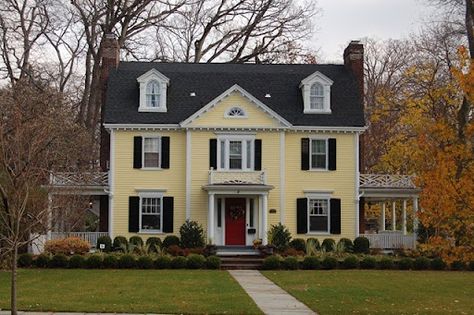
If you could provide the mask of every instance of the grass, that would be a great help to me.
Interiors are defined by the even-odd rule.
[[[353,270],[335,270],[331,271],[267,271],[263,274],[273,281],[312,309],[323,315],[330,314],[445,314],[451,313],[460,314],[472,314],[474,307],[474,272],[407,271],[375,271]]]
[[[192,270],[105,270],[23,269],[19,272],[19,281],[18,304],[20,310],[38,311],[99,312],[158,313],[211,314],[261,314],[256,305],[234,279],[226,271]],[[9,273],[0,271],[0,309],[9,309]]]

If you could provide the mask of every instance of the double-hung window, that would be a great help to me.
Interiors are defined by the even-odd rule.
[[[254,147],[254,139],[249,138],[225,137],[218,140],[220,155],[218,153],[218,164],[220,169],[225,170],[254,170],[254,161],[253,157]]]
[[[315,83],[311,85],[310,92],[310,109],[313,110],[323,110],[324,108],[324,89],[321,83]]]
[[[327,146],[327,139],[311,139],[311,156],[311,168],[314,169],[327,169],[327,165],[328,163],[327,158],[328,156],[327,151],[328,153]]]
[[[161,158],[161,137],[144,137],[143,146],[143,164],[144,168],[161,168],[160,162]]]
[[[157,82],[159,81],[153,80],[149,82],[148,81],[146,88],[146,106],[150,108],[157,108],[161,106],[160,101],[160,83]]]
[[[160,232],[162,228],[162,196],[142,196],[140,202],[140,230],[148,232]]]
[[[309,232],[325,233],[329,233],[329,199],[308,199],[309,204],[308,207],[308,222]]]

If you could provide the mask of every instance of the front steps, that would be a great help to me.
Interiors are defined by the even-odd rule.
[[[244,246],[218,246],[216,255],[221,258],[221,268],[227,270],[251,270],[260,269],[263,261],[263,257],[260,252],[252,247]]]

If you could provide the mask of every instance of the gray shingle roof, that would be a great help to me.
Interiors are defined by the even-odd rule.
[[[363,108],[354,76],[342,65],[267,65],[245,64],[216,64],[168,63],[134,62],[121,62],[116,70],[112,71],[109,77],[105,110],[105,123],[112,124],[177,124],[184,120],[236,83],[295,126],[350,126],[359,127],[364,126]],[[138,112],[139,98],[139,88],[136,79],[154,67],[171,80],[167,93],[167,106],[167,113]],[[334,81],[331,90],[331,114],[303,114],[303,102],[301,90],[299,86],[301,80],[318,71]],[[195,98],[190,96],[190,92],[196,92]],[[264,98],[267,93],[271,94],[271,98]]]

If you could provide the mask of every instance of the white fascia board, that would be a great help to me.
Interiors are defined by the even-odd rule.
[[[315,72],[309,76],[303,79],[300,84],[300,88],[304,85],[310,84],[314,82],[320,82],[328,85],[332,85],[333,83],[333,81],[326,76],[321,73],[322,72],[317,71]]]
[[[166,83],[168,86],[169,84],[170,79],[157,70],[153,68],[140,76],[140,77],[136,78],[139,83],[148,81],[149,80],[152,78],[155,78],[161,81]]]

